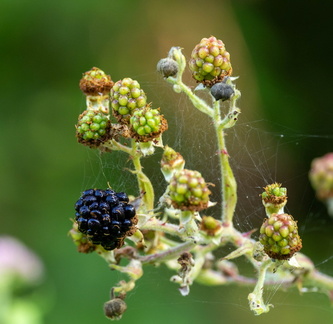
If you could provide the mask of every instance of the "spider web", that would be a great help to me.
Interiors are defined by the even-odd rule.
[[[262,118],[250,120],[246,111],[242,111],[236,126],[226,132],[226,139],[230,162],[238,184],[238,202],[234,220],[235,227],[244,233],[259,228],[266,215],[259,196],[265,185],[277,182],[288,188],[289,201],[285,210],[298,220],[299,231],[303,241],[303,250],[323,272],[333,276],[333,257],[332,253],[333,241],[327,228],[332,228],[332,220],[327,214],[325,207],[317,201],[307,177],[310,166],[293,160],[293,152],[299,148],[306,149],[316,141],[333,140],[333,135],[322,135],[304,134]],[[185,95],[173,93],[171,86],[162,80],[159,75],[147,74],[132,77],[138,80],[147,94],[149,101],[153,101],[153,108],[161,107],[161,111],[168,121],[169,129],[163,136],[163,142],[182,154],[186,161],[185,168],[201,171],[206,181],[217,185],[210,188],[212,192],[211,200],[217,202],[216,206],[204,212],[219,219],[221,211],[219,184],[220,179],[215,134],[210,119],[194,108]],[[116,191],[125,191],[135,196],[139,195],[135,176],[126,170],[132,168],[131,162],[126,155],[120,152],[113,152],[109,154],[100,154],[87,149],[83,188],[94,187],[105,188],[109,183]],[[215,300],[203,294],[191,296],[196,289],[192,287],[190,295],[185,300],[179,294],[175,285],[169,284],[174,301],[159,299],[152,302],[155,307],[173,307],[181,305],[185,308],[200,305],[211,308],[223,306],[249,315],[246,297],[254,287],[241,288],[242,292],[230,299],[223,298]],[[298,296],[296,290],[280,293],[281,283],[277,283],[265,289],[264,300],[284,309],[293,309],[298,308],[300,312],[309,307],[320,313],[333,315],[333,311],[321,304],[322,300],[328,305],[327,297],[318,301],[310,294],[304,302],[299,298],[294,304],[293,299]],[[144,171],[152,181],[157,198],[164,192],[167,185],[160,171],[159,166],[162,150],[157,149],[155,154],[142,160]],[[161,287],[160,274],[149,272],[149,280],[140,279],[136,286],[145,300],[145,291],[152,293]],[[321,238],[321,246],[327,246],[327,249],[312,249],[305,245],[315,239]],[[240,260],[240,268],[252,277],[256,277],[244,260]],[[225,287],[208,287],[220,296]],[[140,307],[135,300],[132,310],[137,312]],[[138,297],[135,289],[129,296],[134,299]],[[229,247],[225,253],[231,252],[233,248]],[[252,236],[258,239],[258,231]],[[172,275],[168,272],[164,279]],[[242,99],[239,104],[242,110]]]

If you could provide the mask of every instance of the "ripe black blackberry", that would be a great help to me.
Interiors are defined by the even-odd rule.
[[[99,189],[89,189],[84,191],[78,200],[75,205],[76,214],[75,221],[77,222],[79,231],[87,236],[93,244],[101,244],[105,250],[112,250],[116,248],[120,248],[124,243],[124,239],[128,236],[132,235],[136,230],[135,226],[138,221],[135,209],[133,205],[129,204],[129,200],[127,194],[123,192],[118,193],[110,189],[103,190]]]

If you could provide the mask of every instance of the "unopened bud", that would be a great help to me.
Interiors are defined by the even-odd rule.
[[[157,65],[157,71],[162,74],[162,76],[166,78],[170,76],[174,76],[177,74],[178,70],[178,66],[177,62],[170,58],[164,58],[160,60]]]
[[[222,101],[229,100],[234,93],[234,91],[231,85],[227,84],[224,82],[220,82],[215,84],[211,87],[211,93],[215,100],[219,100],[221,99]]]

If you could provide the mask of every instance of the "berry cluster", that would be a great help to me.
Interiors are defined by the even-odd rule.
[[[145,107],[147,103],[147,99],[144,91],[140,88],[140,84],[135,80],[130,79],[132,78],[125,78],[116,82],[112,88],[110,93],[111,103],[115,117],[121,121],[125,121],[132,113],[133,109],[141,108]]]
[[[99,96],[99,95],[108,93],[113,85],[114,84],[110,76],[105,74],[104,71],[100,70],[99,68],[93,67],[92,69],[84,73],[82,78],[80,81],[80,88],[82,92],[88,96],[92,95],[93,96]]]
[[[132,132],[131,137],[136,139],[141,142],[151,141],[153,139],[159,136],[163,132],[167,129],[167,123],[163,116],[160,113],[158,109],[151,109],[148,105],[146,108],[140,109],[134,111],[130,119],[131,130]]]
[[[123,244],[126,237],[132,235],[136,230],[135,226],[138,221],[134,206],[128,203],[129,201],[128,197],[126,193],[120,192],[118,193],[110,189],[103,190],[99,189],[89,189],[84,191],[75,205],[76,215],[75,221],[77,222],[79,231],[87,236],[91,240],[93,244],[101,244],[105,250],[112,250],[116,248],[120,248]]]
[[[79,142],[83,144],[87,145],[91,147],[95,147],[99,146],[102,142],[107,140],[109,136],[110,124],[108,117],[104,114],[97,111],[91,110],[86,110],[78,117],[78,122],[76,126],[76,135]]]
[[[302,242],[299,236],[298,232],[297,223],[291,215],[285,214],[273,214],[270,218],[266,219],[260,229],[260,235],[259,239],[261,244],[264,246],[264,250],[271,258],[279,260],[285,260],[291,258],[295,252],[299,251],[302,247]]]
[[[183,169],[175,174],[171,180],[169,186],[169,194],[174,208],[184,210],[188,210],[199,211],[208,207],[209,199],[210,192],[204,179],[201,174],[197,171]]]
[[[230,61],[230,54],[226,51],[224,43],[220,40],[212,36],[209,38],[203,38],[198,45],[196,45],[192,52],[190,61],[189,62],[189,66],[193,77],[197,82],[201,82],[207,86],[211,86],[216,83],[223,81],[225,76],[230,76],[232,72],[232,69]]]

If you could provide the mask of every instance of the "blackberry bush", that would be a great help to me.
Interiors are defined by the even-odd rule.
[[[184,93],[196,109],[210,118],[210,124],[215,130],[217,146],[212,154],[217,155],[219,161],[213,181],[218,180],[220,196],[215,204],[209,201],[210,191],[206,182],[199,171],[184,169],[185,161],[182,155],[163,143],[161,138],[167,124],[159,110],[151,108],[138,82],[127,77],[115,83],[109,94],[104,91],[87,96],[87,111],[81,115],[77,128],[77,135],[80,141],[116,158],[118,151],[128,155],[128,163],[132,164],[131,174],[136,177],[137,197],[130,200],[125,193],[112,190],[90,189],[84,191],[75,206],[76,216],[70,235],[81,252],[96,252],[105,259],[110,268],[127,275],[126,280],[121,280],[113,285],[111,299],[104,306],[105,315],[112,319],[119,319],[128,307],[124,300],[128,292],[134,289],[136,282],[144,275],[143,266],[147,264],[159,265],[164,264],[176,273],[170,280],[179,285],[179,292],[183,295],[189,294],[191,285],[195,282],[212,286],[228,284],[253,285],[253,291],[248,295],[249,307],[257,315],[268,312],[271,305],[264,302],[263,295],[264,287],[272,284],[281,287],[302,286],[308,291],[314,290],[323,292],[332,298],[333,278],[319,272],[308,258],[299,252],[302,244],[294,218],[283,211],[287,202],[287,189],[278,183],[268,184],[261,195],[263,205],[262,218],[266,217],[259,233],[253,230],[243,233],[233,225],[237,202],[237,183],[230,165],[225,135],[225,131],[236,125],[240,111],[236,104],[241,95],[234,82],[238,78],[230,78],[232,71],[229,54],[221,40],[212,36],[203,39],[193,50],[189,65],[196,81],[204,83],[203,91],[192,91],[193,86],[187,86],[182,79],[186,66],[186,61],[180,47],[171,47],[167,58],[160,61],[157,66],[165,81],[171,84],[175,93]],[[154,187],[150,179],[144,172],[141,160],[153,152],[152,147],[163,150],[160,179],[155,175],[159,188],[164,184],[164,193],[156,198]],[[240,274],[235,260],[239,257],[245,257],[254,268],[255,277],[247,278]],[[322,173],[330,174],[326,164],[330,159],[325,160],[325,168],[313,167],[313,178],[315,185],[324,184],[325,195],[330,184],[329,179],[322,180]],[[254,215],[252,210],[238,209],[238,220]],[[113,114],[119,123],[112,123],[108,132],[110,101]],[[94,68],[91,74],[95,79],[106,77]],[[225,245],[233,250],[222,258],[216,256],[224,252]],[[211,104],[206,103],[207,93],[211,98]],[[258,241],[252,237],[257,234]],[[105,140],[108,133],[112,136]],[[258,196],[259,191],[252,194]]]

